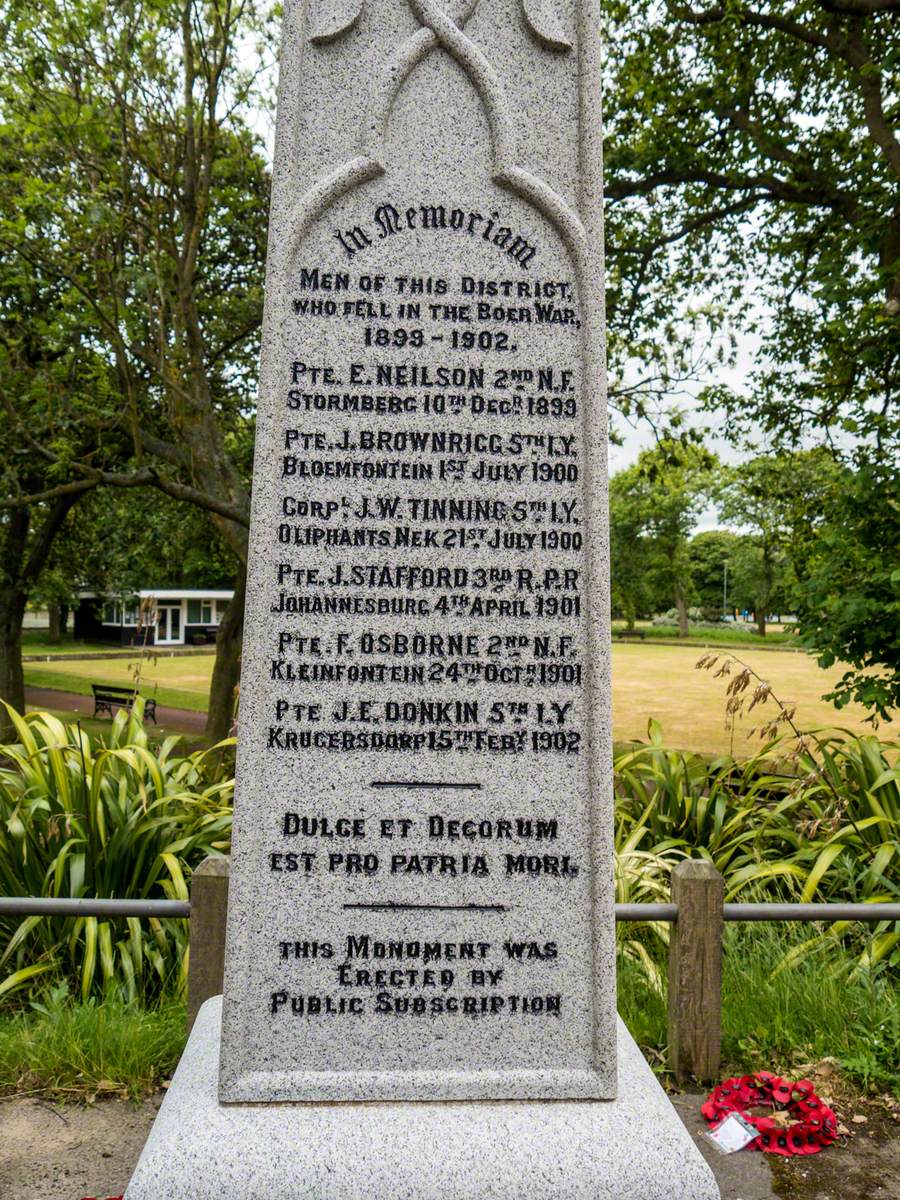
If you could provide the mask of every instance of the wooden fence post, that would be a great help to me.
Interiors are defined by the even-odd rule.
[[[720,1064],[721,1038],[722,941],[724,892],[724,879],[711,862],[700,859],[683,860],[674,869],[671,882],[672,900],[678,907],[678,915],[671,932],[668,973],[668,1024],[669,1066],[680,1083],[690,1075],[705,1081],[717,1079]]]
[[[190,1032],[199,1009],[206,1000],[221,993],[223,988],[224,954],[230,863],[228,858],[209,856],[194,871],[191,884],[190,949],[188,984],[187,1031]]]

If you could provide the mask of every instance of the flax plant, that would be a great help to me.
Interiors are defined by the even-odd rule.
[[[0,747],[0,894],[63,898],[188,899],[190,871],[208,854],[227,851],[230,841],[233,782],[212,751],[178,755],[178,737],[168,737],[157,747],[151,747],[142,723],[143,705],[139,700],[131,712],[121,710],[112,721],[107,739],[93,739],[75,722],[66,723],[43,711],[23,716],[8,708],[18,741]],[[183,991],[187,968],[187,921],[177,919],[0,917],[0,997],[54,979],[66,979],[81,998],[116,995],[127,1001],[150,998],[168,988]]]

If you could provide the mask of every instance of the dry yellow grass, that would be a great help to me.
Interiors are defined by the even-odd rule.
[[[730,751],[733,741],[724,723],[725,681],[694,667],[703,647],[616,643],[613,648],[613,724],[616,741],[645,739],[650,716],[661,722],[667,745],[710,753]],[[865,710],[855,705],[839,711],[820,698],[840,675],[840,670],[822,671],[808,655],[786,651],[739,650],[734,651],[769,682],[778,696],[797,704],[797,721],[801,728],[840,726],[856,732],[869,732],[871,727],[864,724]],[[153,695],[156,684],[160,702],[199,710],[205,709],[213,663],[212,656],[166,658],[144,664],[141,689],[145,695]],[[129,663],[120,659],[27,664],[29,684],[89,692],[90,680],[127,685],[133,682]],[[745,718],[734,735],[733,748],[739,754],[751,753],[760,742],[749,737],[750,728],[760,723],[759,717],[775,710],[772,703]],[[724,658],[730,651],[715,651]]]
[[[648,717],[655,717],[663,726],[666,745],[704,752],[734,752],[743,756],[760,746],[759,736],[750,737],[750,731],[776,710],[772,700],[740,721],[733,737],[724,725],[726,679],[715,679],[712,672],[696,670],[694,665],[705,651],[698,647],[663,646],[648,644],[616,644],[613,648],[613,730],[616,741],[646,738]],[[735,653],[770,684],[771,688],[783,701],[797,704],[795,721],[801,729],[838,726],[856,733],[872,732],[871,726],[863,723],[868,712],[856,704],[840,710],[820,698],[842,674],[840,668],[824,672],[808,655],[786,651],[759,651],[736,648]],[[710,651],[725,659],[731,651]]]

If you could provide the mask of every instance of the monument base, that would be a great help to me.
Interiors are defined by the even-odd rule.
[[[125,1196],[125,1200],[429,1200],[627,1200],[719,1200],[719,1192],[711,1172],[621,1021],[618,1028],[619,1098],[614,1101],[546,1101],[221,1105],[217,1097],[221,1010],[221,996],[204,1004]]]

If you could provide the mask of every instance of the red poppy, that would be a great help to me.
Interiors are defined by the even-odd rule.
[[[837,1139],[837,1118],[834,1112],[816,1096],[811,1081],[804,1079],[792,1083],[764,1070],[752,1076],[734,1077],[715,1087],[700,1110],[709,1124],[716,1124],[730,1112],[738,1112],[759,1131],[759,1136],[749,1144],[750,1148],[781,1155],[814,1154]],[[787,1113],[796,1120],[787,1128],[768,1115],[751,1115],[748,1110],[757,1107],[766,1107]]]

